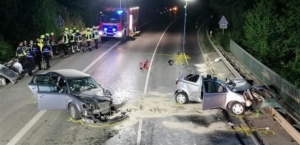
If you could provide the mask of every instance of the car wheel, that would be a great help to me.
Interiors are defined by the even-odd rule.
[[[71,103],[69,106],[70,116],[71,114],[72,119],[77,120],[81,119],[80,118],[80,116],[77,106],[75,104]]]
[[[242,103],[238,102],[234,102],[231,106],[231,112],[236,115],[240,115],[244,114],[245,110],[245,107]]]
[[[181,92],[182,93],[177,93],[175,97],[176,102],[180,104],[186,104],[188,101],[187,95],[186,94]]]

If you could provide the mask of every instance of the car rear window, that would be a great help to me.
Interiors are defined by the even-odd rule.
[[[186,76],[185,79],[192,82],[197,82],[197,80],[198,80],[200,76],[197,74],[196,74],[192,75],[194,74],[190,74]]]

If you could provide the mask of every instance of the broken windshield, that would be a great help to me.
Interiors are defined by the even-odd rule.
[[[68,82],[71,93],[77,93],[87,90],[99,88],[98,84],[95,80],[90,77],[83,77],[85,78],[80,78],[68,79],[67,82]]]
[[[100,16],[100,21],[102,22],[115,23],[120,22],[120,16],[117,12],[111,11],[105,11],[107,12],[103,12]]]

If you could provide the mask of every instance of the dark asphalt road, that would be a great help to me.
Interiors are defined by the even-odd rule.
[[[121,44],[112,49],[106,56],[101,59],[91,68],[86,72],[90,74],[101,84],[112,91],[115,103],[119,103],[138,98],[144,93],[146,86],[147,94],[154,94],[158,99],[162,98],[170,102],[175,104],[173,93],[173,87],[176,79],[179,75],[196,69],[196,65],[204,63],[202,55],[197,42],[195,24],[195,20],[190,19],[187,26],[186,47],[186,54],[192,59],[189,59],[189,67],[185,68],[178,65],[172,67],[167,64],[168,59],[174,54],[182,51],[183,16],[175,20],[179,15],[167,15],[150,23],[136,40]],[[225,120],[222,114],[217,110],[213,110],[197,115],[175,115],[163,116],[152,118],[143,118],[131,126],[120,129],[117,129],[113,126],[86,126],[69,120],[69,115],[68,111],[47,111],[20,140],[18,144],[30,145],[34,144],[38,145],[57,144],[86,144],[133,145],[137,144],[172,145],[207,145],[228,144],[237,145],[239,142],[231,131],[224,130]],[[1,112],[0,119],[0,144],[6,144],[10,140],[38,113],[36,104],[32,94],[27,86],[30,78],[25,78],[17,84],[6,88],[0,91],[0,108]],[[66,58],[61,58],[54,61],[52,65],[51,69],[71,68],[81,70],[85,68],[114,44],[117,40],[110,40],[101,44],[99,50],[95,50],[81,54],[76,54]],[[157,50],[152,62],[151,70],[140,70],[138,67],[139,62],[147,59],[151,60],[154,52],[157,47]],[[189,104],[180,108],[183,110],[189,110]],[[166,31],[163,37],[161,37],[168,25],[174,21]],[[201,104],[190,104],[193,106],[198,106],[201,111]],[[245,137],[246,144],[251,144],[249,140]],[[147,78],[148,71],[150,71],[149,78]]]

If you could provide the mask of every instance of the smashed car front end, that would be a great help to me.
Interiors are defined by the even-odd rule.
[[[101,89],[85,92],[82,93],[78,95],[82,101],[83,102],[81,108],[81,115],[82,119],[91,120],[94,122],[97,122],[106,121],[108,117],[112,114],[113,111],[115,111],[112,100],[110,91],[106,89],[101,88]]]

